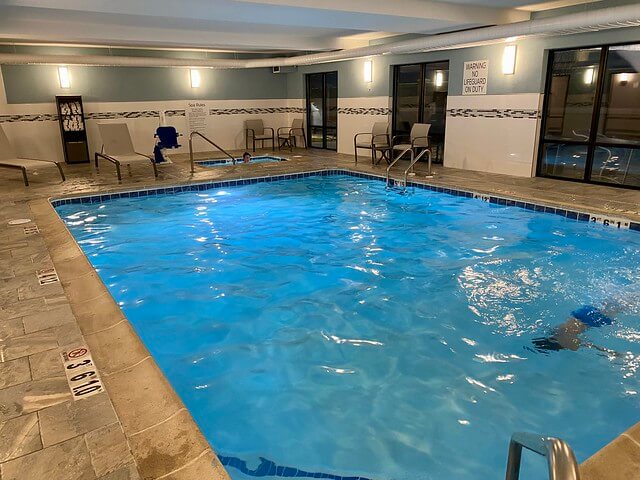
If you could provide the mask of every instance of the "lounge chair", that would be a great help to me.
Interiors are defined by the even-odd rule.
[[[56,166],[63,181],[66,180],[63,170],[59,162],[51,160],[35,159],[18,157],[15,152],[4,131],[0,125],[0,167],[22,171],[23,179],[25,186],[29,185],[27,174],[27,169],[32,170],[37,170],[43,167],[51,167]]]
[[[303,119],[294,119],[292,123],[291,127],[282,127],[278,128],[277,133],[279,149],[286,145],[293,149],[297,142],[297,138],[301,136],[305,150],[307,147]]]
[[[245,132],[246,148],[249,149],[249,140],[251,137],[253,152],[256,150],[255,145],[257,140],[261,141],[262,148],[264,148],[264,140],[270,140],[272,144],[272,148],[275,152],[275,133],[273,128],[264,126],[263,120],[259,119],[255,120],[249,120],[245,121]],[[270,134],[265,132],[270,130]]]
[[[372,165],[376,160],[378,150],[382,153],[382,158],[386,158],[389,163],[388,154],[390,150],[389,124],[385,122],[375,122],[371,132],[357,133],[354,137],[354,145],[355,163],[358,163],[358,149],[367,149],[371,151]],[[358,137],[367,135],[371,137],[368,141],[358,141]]]
[[[101,158],[113,163],[116,167],[118,181],[121,181],[121,165],[126,165],[130,168],[131,165],[142,164],[149,164],[153,167],[154,177],[158,176],[157,169],[152,157],[135,151],[133,145],[129,131],[126,123],[99,123],[98,126],[101,138],[103,143],[101,152],[95,152],[95,167],[99,173],[99,159]]]

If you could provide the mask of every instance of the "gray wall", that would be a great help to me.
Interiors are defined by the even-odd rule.
[[[580,47],[611,43],[640,42],[640,28],[626,28],[611,31],[559,37],[549,37],[515,42],[518,46],[516,73],[512,75],[502,75],[501,70],[503,43],[478,47],[412,55],[389,55],[374,57],[374,81],[370,85],[363,82],[363,59],[300,67],[293,73],[275,75],[268,69],[224,70],[200,69],[203,85],[197,89],[190,88],[188,69],[180,68],[120,67],[91,67],[69,66],[73,87],[68,91],[59,89],[56,66],[2,65],[7,103],[38,103],[51,102],[56,94],[81,94],[86,101],[102,102],[151,101],[197,99],[221,100],[230,99],[299,99],[305,96],[304,75],[308,73],[338,70],[339,96],[343,98],[378,96],[388,96],[392,94],[391,65],[446,60],[450,60],[449,95],[460,95],[462,90],[462,70],[464,61],[488,59],[490,68],[488,84],[488,94],[538,93],[543,91],[547,51],[554,48]],[[27,47],[30,52],[54,53],[51,47]],[[105,53],[86,49],[76,49],[80,53]],[[116,53],[133,55],[140,53],[132,50]],[[15,47],[1,47],[3,51]]]
[[[580,47],[614,43],[640,42],[640,28],[626,28],[616,30],[568,36],[531,39],[512,42],[518,46],[517,53],[516,71],[514,75],[503,75],[501,71],[504,43],[461,49],[410,55],[388,55],[373,57],[374,80],[370,86],[363,82],[363,64],[366,59],[359,59],[334,63],[300,67],[293,73],[288,74],[287,84],[288,98],[305,98],[304,74],[326,71],[338,71],[338,95],[343,98],[392,95],[392,81],[391,66],[411,63],[430,62],[450,60],[449,87],[449,95],[462,95],[462,75],[464,62],[475,60],[489,60],[489,75],[487,92],[491,95],[525,93],[543,93],[547,54],[549,49]]]
[[[81,94],[85,102],[122,102],[203,99],[211,100],[280,99],[287,98],[286,75],[274,75],[270,69],[228,70],[199,69],[202,79],[201,87],[194,89],[190,87],[189,70],[185,68],[129,67],[104,67],[68,66],[71,77],[71,88],[65,91],[59,87],[56,66],[34,65],[2,65],[2,72],[7,100],[9,104],[23,103],[38,103],[53,102],[55,95],[66,94]]]

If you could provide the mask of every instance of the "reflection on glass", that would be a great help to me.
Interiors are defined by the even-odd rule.
[[[422,123],[431,123],[430,136],[444,136],[449,73],[448,66],[448,62],[442,62],[440,63],[430,63],[425,65],[424,94],[424,103]]]
[[[606,66],[598,130],[598,143],[605,143],[640,144],[640,45],[610,46]]]
[[[590,134],[592,117],[597,87],[598,68],[601,52],[600,48],[572,50],[554,52],[551,70],[551,78],[549,88],[545,127],[545,139],[554,140],[560,140],[587,141]]]
[[[420,96],[422,87],[421,82],[421,65],[419,64],[398,66],[396,76],[397,82],[396,86],[395,109],[395,117],[394,134],[408,134],[413,124],[419,121]]]
[[[640,187],[640,149],[634,148],[610,147],[598,146],[595,151],[591,177],[592,181],[623,185]]]
[[[561,144],[557,143],[550,143],[543,146],[543,151],[541,173],[545,175],[575,179],[583,179],[587,157],[588,149],[586,145]]]
[[[307,75],[307,104],[309,131],[309,146],[316,148],[336,149],[337,145],[338,101],[338,83],[337,72],[322,73],[312,74]]]
[[[326,101],[327,107],[326,116],[327,114],[326,123],[327,127],[337,128],[338,108],[338,96],[337,92],[338,88],[337,76],[337,72],[331,72],[326,74],[325,78],[326,92]],[[328,145],[327,148],[331,148]]]

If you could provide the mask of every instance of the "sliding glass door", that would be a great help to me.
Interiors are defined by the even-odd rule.
[[[447,98],[448,90],[449,62],[443,62],[403,65],[396,66],[394,70],[393,127],[393,135],[408,135],[414,123],[431,123],[430,134],[431,143],[437,147],[438,159],[444,143]]]
[[[566,50],[552,52],[549,64],[538,169],[538,175],[594,183],[602,183],[636,188],[640,187],[640,73],[640,45],[617,46]]]
[[[308,145],[314,148],[320,148],[332,150],[337,150],[337,107],[338,93],[337,72],[326,72],[324,73],[308,74],[306,77],[306,102],[308,133]]]

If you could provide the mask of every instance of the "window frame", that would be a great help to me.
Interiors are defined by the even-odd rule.
[[[536,177],[556,179],[573,182],[606,186],[625,189],[640,190],[640,185],[629,185],[592,180],[592,173],[596,148],[601,147],[613,147],[631,149],[640,149],[640,142],[636,145],[628,145],[612,142],[598,142],[598,134],[605,83],[606,69],[610,48],[628,45],[640,45],[638,41],[629,42],[568,47],[548,50],[543,101],[541,113],[540,131],[538,141],[536,172]],[[557,52],[593,49],[600,48],[601,52],[598,68],[590,128],[588,141],[568,140],[545,140],[546,131],[551,83],[553,72],[554,57]],[[587,149],[587,156],[583,178],[579,179],[546,174],[542,172],[544,161],[544,144],[557,144],[559,143],[570,145],[584,145]]]

